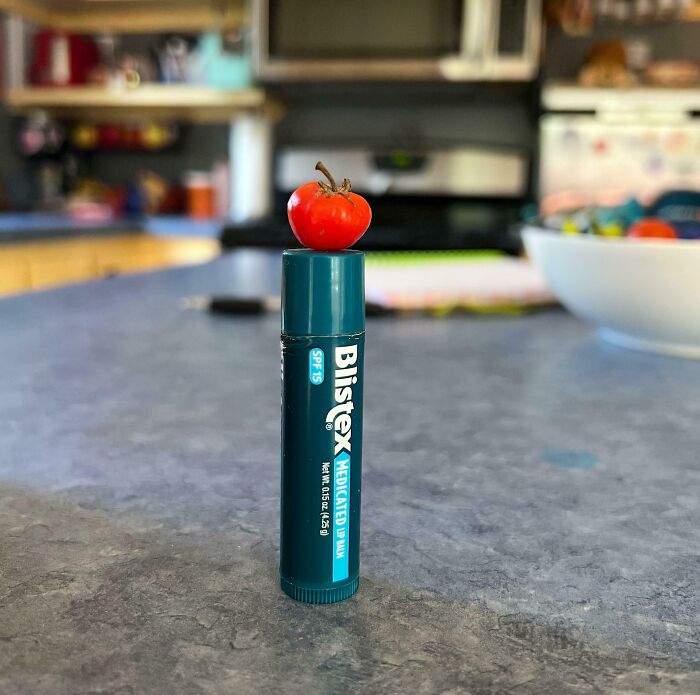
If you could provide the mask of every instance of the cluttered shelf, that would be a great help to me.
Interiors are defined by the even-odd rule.
[[[237,24],[245,19],[245,3],[238,0],[213,1],[209,0],[193,3],[188,0],[152,0],[144,3],[131,0],[102,0],[98,3],[91,0],[0,0],[0,9],[23,16],[27,20],[46,27],[81,33],[112,31],[130,33],[154,31],[190,31],[219,28]]]
[[[112,119],[132,119],[146,116],[202,122],[228,121],[234,114],[246,111],[263,111],[273,115],[277,108],[274,102],[268,99],[264,91],[256,88],[229,90],[200,86],[161,84],[148,84],[133,88],[111,89],[99,86],[41,87],[13,88],[7,91],[7,103],[11,109],[21,112],[38,108],[46,109],[59,116],[74,116],[93,121],[108,117]]]

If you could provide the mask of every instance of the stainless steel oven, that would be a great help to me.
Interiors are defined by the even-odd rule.
[[[253,0],[253,46],[257,76],[264,81],[369,80],[448,80],[452,81],[513,80],[531,80],[537,72],[539,60],[541,21],[541,0],[345,0]]]

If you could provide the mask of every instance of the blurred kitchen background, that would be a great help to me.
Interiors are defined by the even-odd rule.
[[[368,197],[375,213],[373,226],[359,246],[372,250],[486,250],[516,256],[521,252],[520,225],[579,207],[623,204],[631,198],[648,206],[664,191],[700,189],[700,0],[354,0],[345,4],[323,0],[147,0],[0,0],[3,17],[0,163],[0,293],[5,295],[98,278],[208,260],[227,248],[294,246],[285,215],[286,198],[297,185],[314,178],[317,159]]]

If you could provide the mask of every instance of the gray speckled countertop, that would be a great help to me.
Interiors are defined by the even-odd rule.
[[[242,251],[206,266],[115,280],[0,301],[0,693],[111,693],[563,693],[606,692],[696,693],[700,691],[700,363],[623,351],[601,344],[587,327],[558,311],[517,319],[371,320],[367,330],[362,580],[357,597],[327,608],[296,604],[277,589],[279,409],[278,317],[228,319],[178,308],[178,297],[212,291],[267,292],[278,286],[276,257]]]

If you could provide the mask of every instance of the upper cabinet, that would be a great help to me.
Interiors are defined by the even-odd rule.
[[[129,33],[171,31],[191,31],[223,27],[243,23],[247,18],[246,3],[242,0],[5,0],[0,0],[0,10],[18,14],[36,24],[78,33],[112,32]]]

